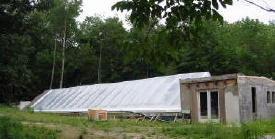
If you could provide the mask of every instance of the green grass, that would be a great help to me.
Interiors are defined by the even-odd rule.
[[[274,135],[275,133],[275,119],[270,119],[272,120],[261,120],[245,123],[243,123],[239,126],[230,126],[222,124],[212,123],[196,123],[188,125],[177,125],[173,127],[162,127],[160,132],[161,132],[172,137],[179,137],[192,138],[196,139],[197,138],[201,138],[218,139],[222,137],[224,139],[255,139],[260,137],[264,135]]]
[[[172,137],[178,137],[195,138],[193,139],[200,138],[205,138],[218,139],[222,137],[222,138],[229,139],[233,139],[240,138],[238,132],[239,132],[239,128],[237,127],[226,127],[225,125],[212,123],[206,123],[204,124],[192,124],[188,126],[181,126],[171,127],[167,128],[165,127],[161,129],[161,132],[168,135]]]
[[[50,139],[54,139],[58,137],[58,131],[45,128],[41,127],[37,127],[23,126],[20,122],[5,116],[0,116],[0,139],[40,139],[46,139],[44,138]]]
[[[162,136],[180,138],[190,138],[194,139],[199,138],[206,138],[217,139],[221,138],[230,139],[256,138],[263,135],[275,135],[275,119],[269,120],[260,120],[252,122],[247,123],[243,123],[239,126],[230,126],[222,124],[209,123],[205,124],[196,123],[190,124],[182,122],[172,122],[168,123],[162,122],[148,122],[150,121],[137,122],[134,120],[119,120],[97,121],[89,121],[86,116],[80,116],[76,117],[70,116],[64,116],[56,114],[42,113],[34,113],[30,111],[20,111],[16,109],[0,105],[0,116],[8,117],[16,122],[17,124],[21,122],[42,123],[47,123],[59,125],[69,125],[80,129],[81,133],[81,136],[87,135],[89,130],[99,130],[107,133],[112,132],[118,133],[126,136],[127,133],[135,133],[140,134],[145,137],[151,137]],[[33,135],[37,136],[42,135],[40,129],[34,129],[30,127],[23,127],[19,130],[24,130],[22,131],[29,130]],[[48,135],[53,138],[57,137],[57,131],[46,130],[45,136]],[[10,133],[14,133],[13,130],[9,130]]]

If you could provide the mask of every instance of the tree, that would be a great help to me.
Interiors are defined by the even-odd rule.
[[[222,17],[217,11],[219,8],[219,6],[226,8],[227,5],[232,5],[232,0],[187,0],[171,0],[167,1],[161,0],[130,0],[128,1],[121,1],[112,6],[112,10],[113,9],[124,11],[123,10],[131,11],[129,18],[130,22],[134,25],[135,28],[143,30],[147,35],[145,35],[143,40],[140,40],[139,47],[134,53],[140,53],[137,55],[144,55],[144,56],[148,71],[151,67],[149,65],[157,65],[154,68],[158,68],[164,71],[168,61],[175,60],[179,60],[180,51],[181,47],[186,47],[187,42],[189,41],[191,46],[200,44],[199,35],[200,30],[203,22],[208,21],[217,20],[221,22],[224,21]],[[148,40],[148,34],[154,34],[154,28],[158,28],[160,19],[167,21],[161,30],[155,30],[157,35],[152,35]],[[160,37],[165,37],[162,39],[166,41],[161,41]],[[174,68],[169,68],[173,71]],[[163,67],[157,66],[160,65]]]
[[[118,69],[122,68],[123,60],[122,47],[124,39],[125,40],[127,32],[125,30],[122,25],[122,22],[117,18],[111,18],[103,19],[99,17],[87,17],[83,23],[80,26],[81,33],[80,38],[81,42],[80,43],[80,49],[82,49],[83,45],[90,46],[91,53],[89,57],[96,56],[97,60],[93,62],[97,62],[97,71],[94,73],[97,73],[97,82],[107,82],[116,80],[120,80],[121,76],[118,73]],[[88,64],[87,67],[83,67],[81,70],[88,68]],[[90,65],[94,67],[96,66]]]
[[[53,53],[56,53],[56,66],[61,65],[60,56],[60,41],[63,37],[64,24],[59,23],[64,22],[63,17],[64,12],[60,12],[62,8],[60,4],[61,0],[48,1],[48,0],[31,1],[27,0],[7,0],[1,1],[0,10],[1,29],[0,40],[0,50],[1,54],[0,59],[0,80],[1,84],[0,97],[0,103],[18,102],[20,100],[30,100],[35,96],[44,90],[49,88],[49,81],[55,77],[55,75],[50,73],[55,66],[51,66],[53,61]],[[66,48],[74,47],[76,46],[75,39],[77,31],[77,25],[75,18],[78,14],[81,1],[73,1],[69,7],[67,12],[68,16],[67,20],[67,30]],[[58,85],[52,80],[52,86],[53,88]],[[55,41],[56,39],[56,52],[54,47]],[[71,86],[71,83],[67,84]]]
[[[76,0],[68,2],[63,0],[55,0],[54,2],[55,6],[50,12],[50,16],[51,26],[55,33],[54,36],[53,40],[62,40],[62,60],[61,67],[60,80],[59,87],[62,88],[63,86],[65,62],[65,50],[67,46],[65,45],[69,45],[71,46],[75,45],[73,37],[75,37],[75,32],[77,28],[75,18],[79,15],[80,9],[81,0]],[[52,70],[53,74],[54,70]]]
[[[33,79],[34,79],[33,73],[31,69],[30,63],[33,57],[33,53],[35,53],[35,48],[33,47],[35,43],[39,42],[37,38],[34,34],[36,29],[42,32],[44,28],[35,28],[42,24],[36,22],[36,18],[35,13],[40,12],[47,10],[50,6],[50,2],[41,0],[42,1],[16,0],[6,0],[0,2],[0,28],[1,26],[0,35],[0,54],[0,86],[1,90],[0,95],[0,103],[8,103],[18,101],[19,98],[24,99],[28,98],[28,95],[24,95],[25,92],[29,92],[32,88],[30,87]]]
[[[228,5],[232,5],[232,0],[202,0],[204,1],[198,0],[165,0],[167,1],[161,0],[130,0],[126,1],[125,0],[117,2],[113,7],[112,5],[112,9],[132,11],[129,18],[131,22],[137,27],[143,27],[149,24],[151,19],[158,20],[166,19],[166,24],[168,28],[173,28],[171,29],[180,28],[187,28],[189,23],[195,22],[195,24],[200,24],[203,19],[217,19],[222,21],[222,16],[216,11],[219,9],[219,5],[223,6],[224,8]]]
[[[54,77],[55,71],[56,59],[56,55],[57,41],[55,37],[54,44],[53,56],[53,60],[52,64],[53,62],[52,67],[51,77],[49,89],[52,89]]]

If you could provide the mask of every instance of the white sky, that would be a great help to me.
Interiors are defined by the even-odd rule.
[[[229,22],[231,23],[242,19],[243,18],[247,17],[247,16],[252,19],[258,19],[262,22],[267,23],[271,20],[275,20],[275,13],[273,12],[267,12],[255,6],[248,3],[243,0],[234,0],[233,6],[229,6],[225,9],[220,9],[219,11],[221,15],[223,15],[224,19]],[[122,12],[119,11],[114,10],[114,11],[111,10],[111,6],[115,3],[121,0],[83,0],[83,4],[82,8],[83,12],[82,13],[77,19],[79,21],[83,21],[87,15],[88,16],[99,15],[105,17],[111,17],[115,16],[119,17],[122,21],[125,21],[125,14],[126,16],[127,12],[120,13]],[[265,7],[269,7],[275,9],[275,0],[251,0],[253,1],[264,6]]]

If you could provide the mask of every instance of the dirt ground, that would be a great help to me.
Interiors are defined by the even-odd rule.
[[[31,126],[35,126],[44,127],[56,130],[60,132],[59,137],[62,139],[167,139],[168,137],[157,135],[153,135],[149,132],[153,130],[149,128],[151,127],[136,127],[138,128],[142,128],[143,130],[147,130],[147,134],[141,133],[129,133],[121,132],[124,130],[121,128],[116,128],[111,131],[107,132],[99,130],[88,128],[83,128],[75,127],[68,125],[61,125],[46,123],[36,123],[26,122],[22,122],[23,125]]]

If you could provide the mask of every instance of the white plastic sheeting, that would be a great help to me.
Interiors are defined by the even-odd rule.
[[[70,112],[85,112],[89,109],[101,109],[109,111],[116,111],[143,112],[177,112],[181,111],[180,96],[180,90],[179,79],[207,77],[211,76],[209,72],[200,72],[198,73],[190,73],[167,76],[157,77],[145,79],[112,83],[89,85],[58,89],[50,90],[32,103],[31,107],[37,112],[53,112],[57,113]]]

